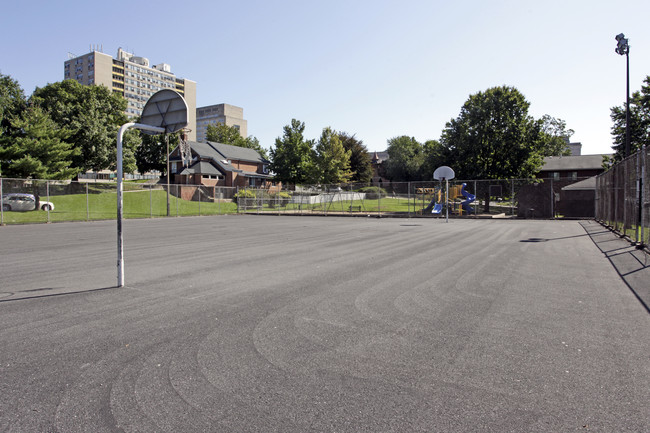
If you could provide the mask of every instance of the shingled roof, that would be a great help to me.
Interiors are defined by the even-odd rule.
[[[201,142],[189,141],[193,156],[199,159],[190,166],[184,170],[179,174],[224,174],[227,172],[235,172],[247,177],[266,178],[272,178],[271,175],[243,171],[234,167],[231,163],[231,161],[251,162],[255,164],[268,164],[269,162],[253,149],[246,148],[213,142]],[[170,161],[181,161],[180,154],[176,148],[171,154]]]
[[[603,154],[596,154],[594,155],[566,156],[553,156],[544,158],[544,165],[541,169],[542,172],[546,171],[593,170],[602,169]]]

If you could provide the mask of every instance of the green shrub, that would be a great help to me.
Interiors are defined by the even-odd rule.
[[[241,198],[256,198],[256,191],[248,189],[241,189],[236,193],[235,193],[233,197],[234,199]]]
[[[367,194],[366,195],[366,199],[376,199],[384,197],[388,196],[387,195],[387,193],[385,189],[378,187],[372,187],[368,186],[370,187],[365,187],[360,189],[359,192]]]

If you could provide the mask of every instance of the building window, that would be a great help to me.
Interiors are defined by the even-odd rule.
[[[552,175],[553,180],[559,181],[560,179],[560,172],[553,172]]]
[[[570,173],[570,176],[571,180],[577,180],[578,176],[578,175],[577,171],[574,171]]]

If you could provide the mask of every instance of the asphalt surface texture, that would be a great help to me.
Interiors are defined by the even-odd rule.
[[[23,432],[650,432],[650,316],[648,308],[649,259],[594,221],[465,220],[264,216],[233,216],[131,220],[124,221],[125,287],[117,288],[116,222],[100,222],[0,227],[0,432]]]

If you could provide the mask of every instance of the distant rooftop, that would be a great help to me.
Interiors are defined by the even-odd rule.
[[[602,169],[603,154],[596,154],[594,155],[566,156],[553,156],[544,158],[544,167],[539,171],[552,171],[575,170],[585,170]]]

